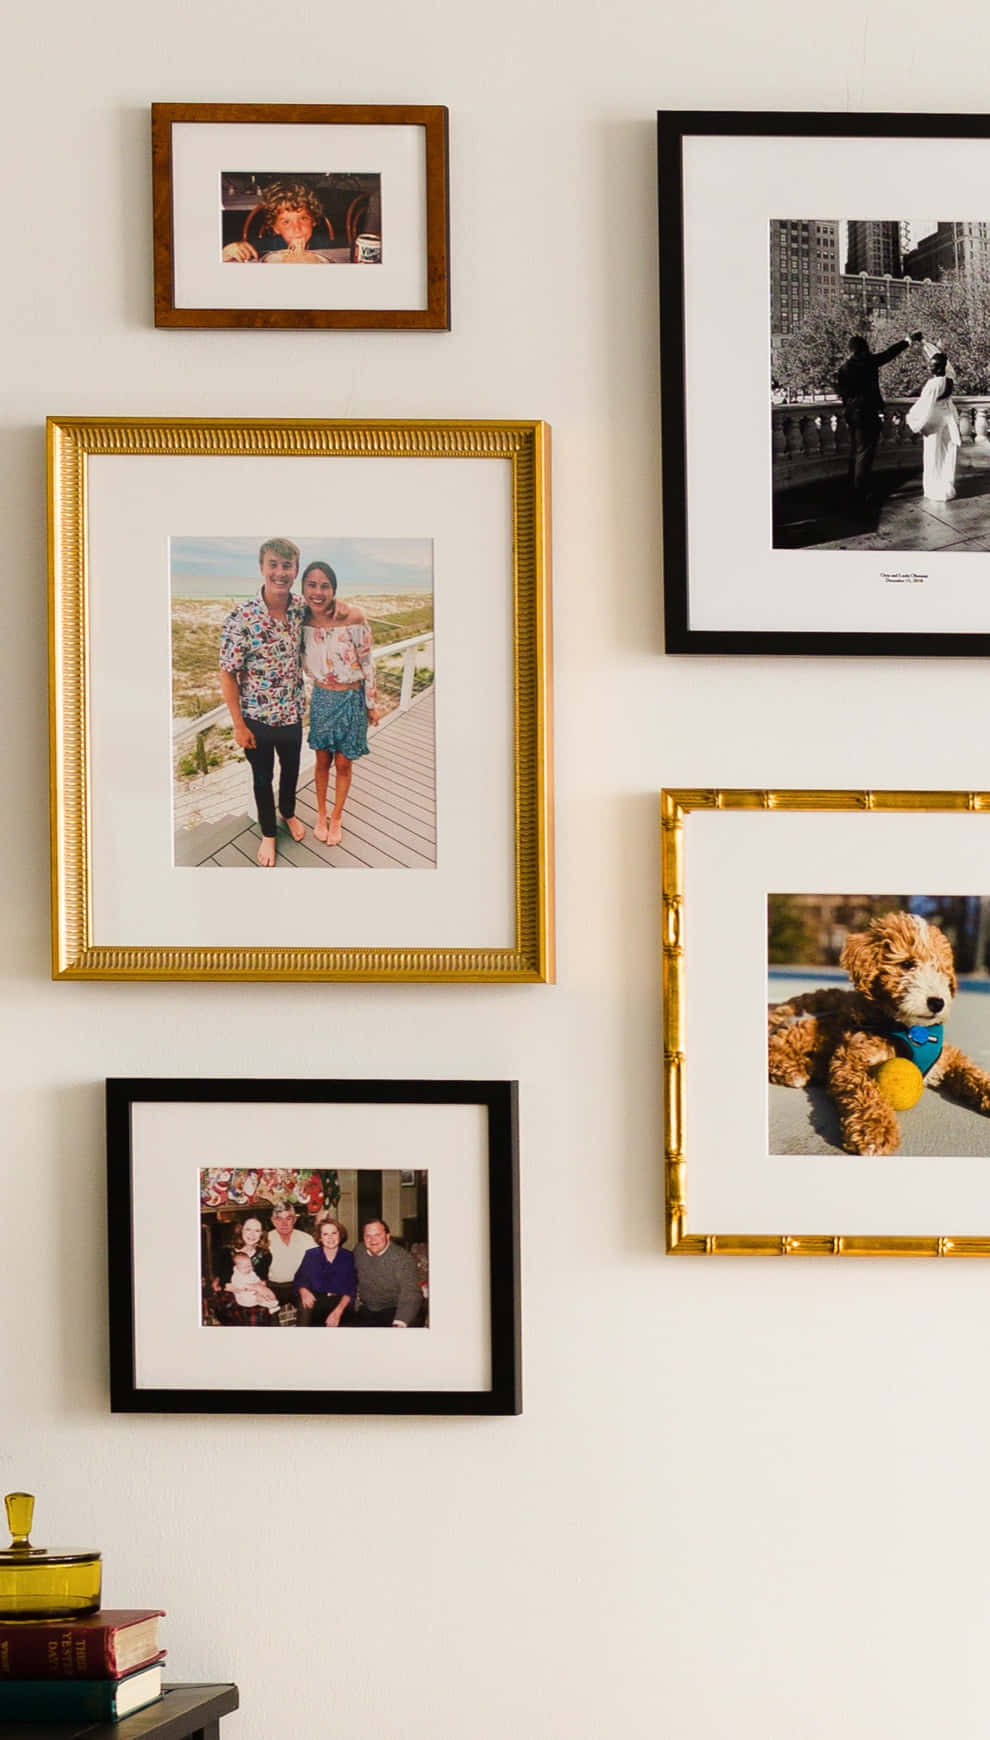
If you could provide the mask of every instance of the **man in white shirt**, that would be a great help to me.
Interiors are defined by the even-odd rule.
[[[297,1295],[292,1283],[305,1252],[315,1246],[315,1240],[307,1233],[296,1227],[296,1212],[290,1203],[276,1205],[272,1211],[272,1229],[270,1239],[271,1263],[267,1279],[281,1304],[298,1304]]]

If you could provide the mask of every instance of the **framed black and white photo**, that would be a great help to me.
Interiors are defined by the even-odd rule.
[[[984,116],[667,112],[659,115],[660,290],[665,644],[670,652],[913,653],[981,654],[990,651],[990,127]]]
[[[507,1082],[112,1079],[107,1082],[107,1119],[111,1409],[120,1412],[357,1413],[513,1414],[520,1412],[519,1251],[516,1084]]]
[[[450,326],[447,110],[442,106],[160,103],[152,105],[152,140],[156,325],[172,327],[348,328],[445,329]]]

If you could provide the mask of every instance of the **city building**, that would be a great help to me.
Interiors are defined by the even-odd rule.
[[[847,220],[847,254],[845,268],[846,275],[865,273],[879,277],[888,274],[898,278],[902,272],[901,220]]]
[[[938,221],[936,230],[921,240],[903,259],[903,270],[915,278],[938,278],[948,270],[964,272],[990,262],[990,224],[979,222],[952,222]]]
[[[839,220],[770,220],[770,289],[772,334],[787,334],[798,328],[813,307],[820,304],[835,305],[839,294]]]
[[[878,276],[862,271],[854,276],[845,273],[840,279],[839,290],[841,300],[851,319],[864,329],[872,317],[883,317],[903,312],[906,319],[913,298],[917,297],[918,291],[930,285],[930,280],[921,281],[907,277]]]

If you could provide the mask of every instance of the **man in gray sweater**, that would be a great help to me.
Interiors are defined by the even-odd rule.
[[[388,1326],[406,1328],[418,1325],[422,1307],[416,1262],[409,1251],[392,1243],[388,1224],[379,1218],[365,1223],[361,1230],[361,1242],[355,1250],[358,1280],[358,1300],[354,1322],[359,1326]]]

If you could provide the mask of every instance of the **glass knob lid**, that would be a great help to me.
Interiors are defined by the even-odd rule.
[[[10,1550],[39,1551],[31,1546],[29,1535],[32,1524],[35,1500],[33,1495],[22,1492],[14,1492],[6,1495],[4,1499],[8,1526],[11,1533]]]

